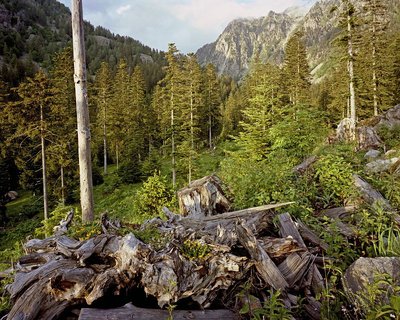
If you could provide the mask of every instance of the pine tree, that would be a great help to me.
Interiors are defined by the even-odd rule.
[[[281,94],[279,90],[279,85],[280,71],[278,67],[268,64],[263,64],[258,61],[253,67],[252,72],[249,77],[250,88],[249,105],[243,112],[244,120],[240,122],[242,129],[236,141],[244,157],[258,161],[266,157],[270,144],[269,129],[281,111]]]
[[[381,0],[364,0],[365,2],[363,7],[367,14],[368,20],[367,19],[368,32],[366,32],[369,36],[364,35],[364,41],[369,44],[370,58],[366,60],[371,62],[370,66],[372,75],[371,76],[371,83],[373,91],[373,105],[374,115],[377,116],[379,110],[378,106],[379,100],[379,96],[381,92],[378,92],[380,79],[383,75],[378,73],[385,65],[382,61],[382,56],[384,44],[384,36],[388,21],[386,3]]]
[[[52,94],[50,88],[50,83],[48,77],[41,69],[33,78],[28,78],[17,87],[15,91],[19,98],[17,102],[10,102],[6,108],[5,112],[8,116],[8,120],[12,123],[15,129],[14,133],[8,138],[9,142],[18,141],[21,149],[21,154],[26,145],[24,144],[30,142],[35,143],[40,141],[40,151],[42,179],[44,218],[48,220],[48,197],[47,180],[46,157],[46,147],[47,149],[46,139],[48,135],[48,121],[47,117],[49,113],[49,107],[51,103],[51,98]],[[23,171],[25,168],[30,166],[27,162],[30,156],[25,153],[25,155],[20,155],[19,159],[16,159],[19,169]],[[36,154],[30,154],[34,150],[24,151],[29,152],[31,158],[37,158]]]
[[[118,68],[113,81],[112,99],[108,114],[109,116],[109,139],[111,143],[111,147],[114,151],[116,164],[119,169],[121,151],[122,151],[127,135],[126,131],[128,128],[126,121],[129,110],[130,99],[129,94],[129,76],[127,70],[127,63],[122,59],[119,63]]]
[[[72,51],[72,47],[68,47],[54,57],[54,68],[51,73],[51,80],[52,103],[50,107],[50,112],[51,122],[49,126],[52,138],[52,144],[48,146],[49,162],[49,174],[55,172],[56,177],[59,177],[61,183],[60,188],[53,187],[53,189],[60,189],[59,193],[62,203],[65,203],[66,195],[72,192],[72,187],[76,178],[72,173],[76,171],[76,165],[78,161],[76,152],[77,146],[76,127],[75,92],[73,78]],[[66,180],[66,176],[70,176],[67,184]],[[66,185],[71,186],[68,191]]]
[[[207,118],[206,121],[208,128],[208,145],[211,150],[213,146],[213,132],[217,126],[219,122],[220,114],[221,96],[220,87],[215,68],[212,64],[208,64],[205,69],[204,76],[204,94],[205,104],[204,102],[205,110],[204,114]]]
[[[108,136],[109,116],[110,118],[109,112],[112,96],[112,91],[111,72],[108,63],[102,62],[99,69],[96,74],[94,86],[95,93],[95,97],[94,99],[97,107],[96,122],[97,131],[99,136],[102,136],[103,148],[103,168],[104,174],[107,174],[108,147]]]
[[[180,142],[180,157],[182,158],[188,173],[188,182],[191,183],[194,166],[194,161],[197,156],[197,151],[196,151],[199,138],[200,128],[199,122],[200,120],[200,112],[203,108],[204,101],[203,96],[202,75],[200,67],[194,54],[189,54],[184,61],[183,70],[182,89],[184,90],[183,95],[183,107],[180,113]]]
[[[286,80],[286,86],[288,89],[289,100],[294,105],[304,104],[309,102],[310,82],[311,77],[309,65],[308,65],[306,49],[302,41],[302,32],[296,32],[291,36],[286,45],[285,50],[284,69],[284,73]]]

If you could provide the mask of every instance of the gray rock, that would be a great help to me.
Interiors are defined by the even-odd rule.
[[[379,173],[387,171],[390,171],[391,167],[397,162],[398,162],[399,158],[390,158],[392,159],[382,160],[378,160],[371,162],[366,165],[366,168],[367,172],[374,173]]]
[[[362,127],[357,128],[357,136],[358,150],[368,150],[372,148],[375,149],[380,147],[383,143],[376,131],[375,128],[366,126],[362,126]]]
[[[400,126],[400,104],[399,104],[394,107],[390,109],[386,112],[383,115],[379,116],[379,121],[375,126],[376,130],[382,127],[387,127],[391,129],[392,129],[396,126]]]
[[[400,285],[400,257],[379,257],[377,258],[360,258],[351,265],[346,271],[342,279],[344,290],[347,298],[355,304],[355,306],[363,312],[366,307],[365,300],[369,297],[367,288],[383,278],[384,277],[388,277],[394,281],[394,285]],[[378,297],[384,304],[389,303],[388,298],[385,294]],[[380,288],[385,291],[388,287],[388,284],[381,283]]]
[[[364,158],[365,158],[369,160],[377,158],[382,153],[378,150],[372,149],[368,151],[364,156]]]

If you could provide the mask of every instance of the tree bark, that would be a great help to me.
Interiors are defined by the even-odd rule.
[[[82,215],[83,222],[89,221],[93,221],[94,216],[93,209],[93,194],[92,171],[91,159],[90,140],[89,113],[87,99],[86,74],[86,63],[84,45],[83,14],[82,5],[82,0],[72,0],[72,28],[73,44],[74,66],[74,76],[76,100],[77,117],[78,137],[79,162],[80,172],[80,191]]]
[[[44,215],[44,219],[47,220],[48,218],[48,204],[47,183],[47,178],[46,159],[45,146],[44,129],[45,131],[44,124],[44,120],[43,107],[41,103],[40,108],[40,116],[41,122],[40,120],[41,138],[41,152],[42,162],[43,192],[43,197]]]
[[[354,62],[353,45],[352,32],[353,34],[351,22],[350,6],[347,2],[347,20],[348,42],[348,62],[349,84],[350,106],[350,117],[351,121],[350,128],[351,139],[355,141],[356,135],[356,103],[355,99],[354,76]]]

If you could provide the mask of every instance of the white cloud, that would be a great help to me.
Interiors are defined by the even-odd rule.
[[[121,15],[126,12],[130,10],[131,9],[131,5],[129,4],[127,5],[126,5],[119,7],[116,9],[116,13],[119,15]]]
[[[168,43],[174,42],[181,51],[185,53],[195,51],[204,44],[214,41],[230,21],[239,17],[258,17],[267,15],[270,10],[280,12],[291,6],[311,5],[317,0],[124,0],[121,6],[122,1],[108,0],[84,0],[83,4],[84,8],[84,19],[89,21],[95,26],[100,25],[115,33],[132,37],[151,47],[162,50],[167,50]],[[58,0],[70,7],[70,0]]]

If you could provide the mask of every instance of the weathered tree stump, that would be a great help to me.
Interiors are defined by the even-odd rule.
[[[213,215],[228,212],[231,207],[230,201],[226,197],[222,188],[222,184],[219,178],[214,174],[192,182],[189,186],[178,191],[178,196],[180,212],[183,216],[200,217]]]

